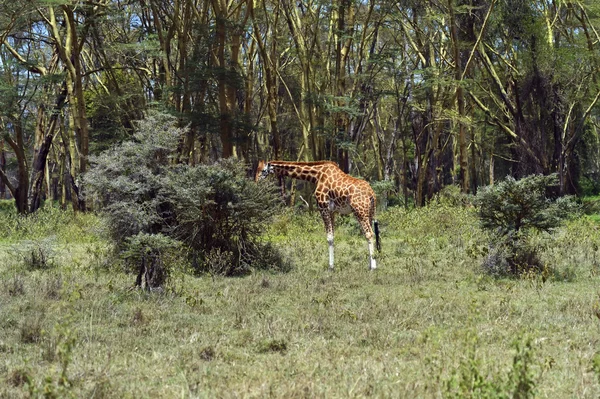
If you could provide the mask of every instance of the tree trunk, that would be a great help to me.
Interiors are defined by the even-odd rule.
[[[14,199],[16,208],[19,214],[26,214],[28,211],[27,201],[28,197],[29,181],[25,150],[25,146],[22,127],[20,119],[16,119],[12,123],[15,135],[15,139],[13,140],[6,131],[4,139],[12,149],[17,159],[17,182],[14,186],[5,174],[3,169],[0,169],[0,178],[9,190]]]
[[[5,140],[0,138],[0,175],[5,175],[6,171],[5,166],[6,168],[6,158],[4,146],[4,141]],[[2,200],[6,198],[6,185],[3,179],[0,178],[0,200]]]
[[[65,103],[67,96],[67,92],[66,83],[63,83],[61,93],[57,96],[52,114],[49,120],[48,125],[44,133],[44,137],[37,155],[34,160],[32,166],[30,184],[30,192],[28,198],[28,208],[29,212],[35,212],[41,205],[43,190],[44,170],[46,165],[46,161],[51,147],[57,126],[58,118],[61,110]]]
[[[275,9],[271,11],[273,20],[269,22],[271,34],[269,36],[269,26],[264,38],[270,37],[270,42],[266,43],[263,37],[260,33],[260,28],[254,14],[254,2],[250,1],[250,13],[252,17],[254,30],[256,31],[256,39],[262,63],[264,74],[265,88],[267,97],[266,100],[267,112],[269,123],[270,136],[272,137],[273,159],[280,159],[281,153],[281,142],[278,124],[277,110],[279,98],[278,93],[278,64],[279,60],[277,34],[276,30],[279,23],[280,9],[280,5],[278,2],[274,3]],[[270,13],[265,9],[263,14],[267,15]]]
[[[216,32],[215,47],[213,51],[213,57],[218,69],[218,82],[219,126],[223,158],[237,157],[237,152],[233,125],[236,115],[236,99],[237,89],[231,78],[238,73],[242,31],[241,29],[227,29],[227,24],[232,22],[233,17],[229,14],[234,7],[233,14],[238,20],[234,21],[243,28],[249,16],[248,8],[243,16],[243,20],[239,21],[243,1],[238,4],[224,0],[211,0],[212,6],[215,14]],[[226,48],[229,42],[229,59],[226,55]]]
[[[60,5],[64,18],[62,24],[66,26],[66,34],[63,40],[53,6],[48,6],[49,16],[48,20],[56,51],[67,72],[64,85],[69,102],[69,117],[70,127],[77,140],[73,140],[73,144],[77,146],[78,164],[72,157],[72,181],[75,186],[75,176],[86,172],[89,152],[89,131],[86,113],[85,99],[83,87],[83,74],[81,49],[90,27],[90,21],[93,20],[93,15],[88,15],[82,25],[76,16],[74,7],[67,5]],[[32,188],[30,204],[31,209],[39,207],[41,185],[37,176],[41,172],[35,168],[43,167],[40,162],[45,161],[55,132],[58,113],[53,113],[48,129],[45,135],[43,146],[49,146],[40,150],[40,160],[35,159],[32,174],[36,177],[31,180]],[[85,211],[85,201],[79,197],[74,205],[75,210]],[[73,187],[74,191],[78,192],[80,187]]]
[[[467,143],[466,136],[466,128],[463,121],[465,117],[465,103],[462,85],[462,76],[463,74],[461,62],[459,38],[453,2],[455,0],[448,0],[450,16],[450,25],[451,37],[453,45],[454,63],[454,73],[456,88],[456,99],[458,114],[458,122],[459,132],[458,136],[459,146],[459,159],[460,169],[459,178],[461,185],[461,191],[465,193],[469,193],[470,189]]]

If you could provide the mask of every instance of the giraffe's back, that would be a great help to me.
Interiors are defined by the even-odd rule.
[[[364,180],[356,178],[346,174],[333,164],[326,172],[324,178],[320,180],[317,185],[315,193],[320,206],[327,206],[332,210],[343,214],[352,212],[358,215],[365,215],[371,217],[374,211],[375,201],[375,194],[369,183]]]

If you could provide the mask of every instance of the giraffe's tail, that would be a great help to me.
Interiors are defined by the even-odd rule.
[[[376,248],[379,253],[381,250],[381,244],[379,228],[379,224],[377,220],[374,220],[374,230],[376,242]]]

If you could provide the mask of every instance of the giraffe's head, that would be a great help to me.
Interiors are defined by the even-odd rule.
[[[258,164],[258,165],[255,177],[255,181],[257,181],[266,178],[269,174],[274,172],[273,166],[269,163],[264,161],[265,160],[260,160]]]

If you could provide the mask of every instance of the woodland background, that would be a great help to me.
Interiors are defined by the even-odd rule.
[[[600,398],[600,236],[598,202],[600,191],[600,2],[593,0],[401,0],[397,1],[213,0],[0,0],[0,398],[247,397]],[[275,178],[256,184],[248,178],[259,159],[335,160],[345,172],[368,179],[378,195],[378,204],[396,205],[378,213],[383,242],[376,272],[367,272],[366,242],[354,217],[336,219],[336,271],[327,273],[327,248],[319,213],[283,208]],[[562,194],[579,194],[585,215]]]
[[[344,171],[366,178],[398,203],[422,206],[446,185],[455,184],[468,194],[505,176],[558,173],[560,194],[596,194],[600,188],[600,166],[598,130],[600,87],[600,4],[590,0],[448,0],[354,1],[224,0],[120,1],[25,0],[0,2],[0,198],[14,198],[20,213],[36,212],[45,197],[72,204],[75,210],[86,208],[80,177],[89,167],[89,157],[131,136],[135,122],[154,109],[175,115],[181,127],[190,127],[178,147],[178,161],[193,165],[230,157],[240,158],[250,167],[260,158],[310,161],[325,159],[337,161]]]

